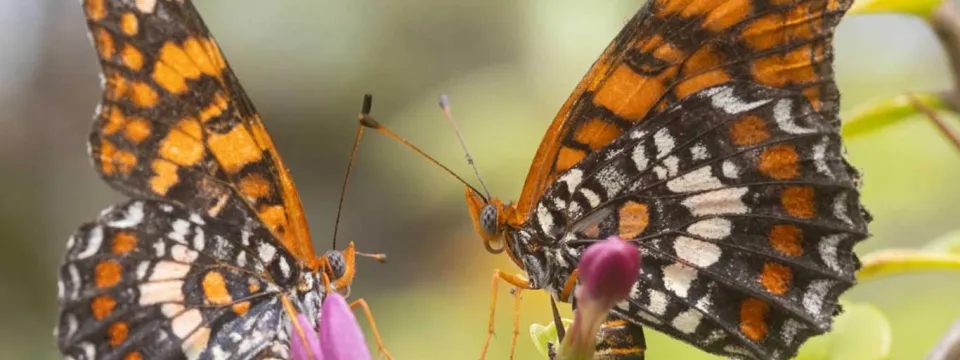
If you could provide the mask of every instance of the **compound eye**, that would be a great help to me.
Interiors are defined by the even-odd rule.
[[[332,250],[328,250],[325,254],[329,264],[332,278],[331,281],[334,281],[344,276],[346,271],[346,265],[345,260],[341,252]]]
[[[483,230],[489,235],[496,235],[498,228],[498,211],[496,206],[487,204],[482,208],[480,215],[480,223]]]

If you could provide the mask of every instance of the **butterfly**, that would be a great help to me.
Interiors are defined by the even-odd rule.
[[[646,2],[603,52],[555,116],[535,155],[518,201],[507,204],[468,185],[465,194],[471,219],[488,252],[506,253],[525,274],[514,275],[498,270],[494,274],[494,297],[499,279],[520,290],[545,290],[556,300],[574,303],[578,280],[576,268],[585,246],[615,235],[636,245],[642,260],[639,279],[628,298],[613,308],[598,336],[597,357],[607,359],[642,359],[646,350],[643,327],[651,328],[710,353],[736,358],[783,359],[793,357],[806,339],[829,331],[833,318],[840,310],[837,297],[854,284],[859,263],[852,246],[866,238],[870,217],[859,200],[860,174],[845,160],[839,129],[839,92],[833,78],[832,33],[853,0],[653,0]],[[375,121],[361,123],[405,142]]]
[[[84,0],[81,5],[102,70],[103,92],[88,143],[93,166],[110,186],[132,199],[103,210],[96,220],[82,225],[69,240],[58,283],[59,317],[56,333],[58,347],[65,359],[290,359],[290,336],[302,336],[306,330],[290,319],[303,313],[316,329],[321,301],[330,290],[347,294],[355,274],[354,260],[359,254],[352,243],[344,250],[315,254],[298,193],[262,121],[190,0],[131,1],[127,0]],[[363,299],[353,304],[368,309]],[[383,354],[383,348],[374,326],[374,333]]]

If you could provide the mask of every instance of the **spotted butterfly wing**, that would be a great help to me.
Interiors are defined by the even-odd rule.
[[[223,359],[248,359],[289,358],[288,318],[280,303],[282,296],[287,296],[306,309],[317,309],[320,301],[316,293],[295,291],[302,281],[313,281],[312,275],[296,267],[296,259],[280,247],[269,230],[253,220],[241,228],[227,222],[168,203],[149,200],[132,200],[105,210],[96,221],[82,225],[68,241],[66,260],[60,270],[60,321],[57,329],[59,349],[67,359]]]
[[[641,277],[629,299],[615,307],[598,342],[598,356],[611,359],[643,358],[642,326],[650,327],[712,353],[738,358],[782,359],[792,357],[807,338],[827,331],[838,308],[837,296],[854,284],[858,261],[851,247],[866,236],[869,217],[859,203],[859,176],[843,158],[837,113],[839,94],[833,80],[831,42],[833,30],[852,0],[717,1],[660,0],[648,2],[611,43],[557,115],[537,153],[518,203],[506,211],[514,245],[510,249],[536,284],[562,296],[585,243],[615,235],[637,244],[642,257]]]
[[[301,312],[315,322],[323,293],[318,270],[323,257],[315,257],[297,192],[260,119],[190,0],[129,1],[123,0],[83,0],[82,5],[103,72],[104,92],[88,143],[94,166],[107,183],[135,200],[106,210],[97,221],[83,225],[70,240],[60,275],[60,315],[57,329],[58,347],[67,359],[138,359],[142,358],[185,359],[289,359],[290,312]]]
[[[258,114],[223,57],[218,46],[190,0],[127,1],[115,0],[85,0],[82,5],[103,72],[105,90],[95,120],[89,143],[94,166],[111,186],[132,197],[169,200],[240,226],[248,214],[255,214],[293,254],[302,259],[313,259],[315,255],[301,204],[292,180]]]

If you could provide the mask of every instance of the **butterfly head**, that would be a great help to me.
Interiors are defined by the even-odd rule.
[[[330,290],[336,291],[345,297],[349,297],[351,283],[355,275],[355,264],[356,250],[353,242],[350,242],[347,248],[341,251],[337,250],[328,250],[320,258],[320,268],[322,272],[322,276],[329,285]]]

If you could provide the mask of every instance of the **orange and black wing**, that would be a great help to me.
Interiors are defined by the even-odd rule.
[[[592,153],[606,146],[637,124],[700,90],[725,83],[744,81],[802,93],[814,108],[828,119],[836,119],[838,96],[831,67],[832,53],[829,45],[833,30],[852,0],[651,0],[636,14],[609,45],[559,111],[541,142],[530,169],[517,208],[515,223],[525,223],[541,194],[559,175]]]
[[[259,116],[223,57],[219,48],[190,0],[121,1],[117,0],[83,0],[83,6],[88,26],[103,70],[104,92],[89,140],[90,154],[96,168],[111,186],[132,197],[170,201],[239,226],[249,217],[258,217],[295,257],[313,262],[314,254],[301,204],[291,178],[283,164]]]

